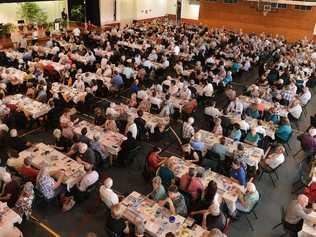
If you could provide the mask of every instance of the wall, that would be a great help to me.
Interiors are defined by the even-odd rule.
[[[136,19],[139,20],[158,17],[165,16],[167,11],[167,4],[166,0],[136,0]]]
[[[18,6],[22,3],[0,3],[0,23],[13,23],[17,24],[17,20],[21,19],[20,18],[18,14],[18,10],[21,8]],[[61,18],[61,13],[63,9],[66,5],[64,1],[47,1],[41,2],[43,1],[39,2],[35,2],[47,13],[48,17],[48,22],[52,22],[53,21],[57,18]]]
[[[258,32],[256,33],[266,32],[275,35],[277,34],[285,36],[288,40],[293,41],[304,38],[306,35],[308,38],[312,38],[313,29],[316,22],[316,7],[313,7],[311,11],[306,12],[295,10],[294,6],[290,6],[286,9],[282,9],[274,10],[263,17],[263,13],[256,10],[256,3],[242,2],[235,4],[226,4],[213,2],[208,3],[204,0],[200,0],[200,13],[199,20],[204,23],[214,27],[224,27],[228,29],[237,30],[241,29],[246,32]]]
[[[99,0],[100,6],[100,19],[101,25],[107,22],[113,21],[114,17],[114,0]]]
[[[117,0],[117,21],[119,21],[124,24],[132,22],[132,20],[136,18],[136,0]]]
[[[182,10],[181,14],[182,18],[186,19],[197,20],[199,19],[199,11],[200,5],[197,5],[189,4],[189,0],[182,0]],[[172,15],[176,15],[176,0],[166,0],[167,2],[167,14]]]

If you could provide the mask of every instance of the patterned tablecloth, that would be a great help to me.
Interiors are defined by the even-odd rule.
[[[18,214],[8,207],[6,203],[0,202],[0,237],[6,237],[10,236],[10,233],[12,233],[14,228],[14,224],[17,223],[21,223],[22,221],[22,219]]]
[[[61,93],[66,102],[72,101],[77,104],[79,101],[83,102],[85,99],[87,92],[81,92],[76,89],[60,83],[56,82],[54,82],[53,84],[52,82],[51,93],[53,94],[57,93]]]
[[[246,160],[247,164],[251,166],[255,166],[257,168],[260,161],[263,158],[264,154],[264,150],[255,146],[244,143],[242,143],[244,147],[245,152],[249,154],[249,159]],[[222,136],[215,135],[215,134],[204,130],[200,130],[197,132],[201,135],[201,139],[205,144],[205,149],[204,154],[208,150],[212,149],[213,145],[217,143],[220,143],[220,139]],[[230,138],[225,137],[226,141],[225,147],[226,146],[227,147],[230,154],[233,154],[234,151],[237,150],[237,146],[242,142],[234,141]]]
[[[210,170],[206,170],[203,168],[195,164],[177,157],[171,156],[165,163],[170,169],[174,173],[175,177],[180,178],[185,174],[187,174],[190,167],[197,169],[203,170],[203,174],[202,181],[204,187],[206,188],[208,184],[213,179],[217,184],[218,189],[218,193],[223,197],[226,203],[233,205],[237,202],[239,190],[243,191],[244,187],[238,184],[234,183],[231,179],[227,177],[217,173]]]
[[[63,169],[65,170],[65,177],[63,183],[67,185],[68,191],[81,180],[85,173],[84,166],[81,164],[53,148],[43,143],[39,143],[34,145],[30,148],[23,151],[19,153],[19,158],[23,157],[24,159],[28,157],[32,157],[32,165],[38,169],[44,166],[48,166],[50,171],[53,172]]]
[[[28,97],[21,94],[15,94],[17,95],[6,96],[2,101],[6,104],[12,104],[16,106],[22,111],[24,112],[26,116],[33,117],[31,118],[36,119],[48,113],[51,109],[51,107],[47,104],[42,103],[38,101],[32,99]]]
[[[161,133],[162,132],[163,132],[168,124],[170,123],[170,118],[168,117],[162,117],[146,112],[144,112],[142,117],[146,122],[146,127],[150,129],[151,133],[154,133],[156,127],[158,127]],[[126,105],[120,104],[122,105],[117,105],[111,110],[108,109],[107,112],[115,118],[119,117],[119,116],[122,112],[126,112],[130,118],[134,119],[138,117],[136,108],[130,108]]]
[[[238,97],[241,102],[243,103],[244,109],[248,108],[251,103],[256,103],[256,99],[246,96],[242,95]],[[288,113],[288,111],[285,106],[281,105],[279,105],[277,109],[277,114],[281,115],[279,116],[287,117]],[[269,110],[271,107],[275,107],[277,106],[273,103],[271,103],[262,99],[261,98],[261,103],[263,103],[265,107],[265,110]]]
[[[169,218],[171,214],[169,210],[165,208],[160,206],[154,201],[136,192],[133,192],[128,196],[121,202],[126,208],[123,215],[129,222],[134,223],[138,220],[144,221],[145,225],[145,230],[150,236],[157,237],[164,237],[166,233],[170,232],[174,233],[178,237],[201,237],[206,230],[199,225],[195,225],[191,228],[187,227],[187,220],[183,217],[178,215],[174,216],[175,221],[170,223]]]
[[[97,126],[93,124],[83,120],[78,123],[73,125],[74,132],[78,134],[82,134],[81,133],[82,128],[86,127],[88,131],[87,134],[88,138],[93,139],[93,138],[95,134],[99,136],[100,138],[100,142],[102,146],[105,150],[111,154],[116,156],[120,150],[122,142],[127,139],[125,136],[119,133],[110,131],[106,131],[103,127]]]

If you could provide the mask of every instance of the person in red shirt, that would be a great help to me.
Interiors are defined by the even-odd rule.
[[[162,163],[164,163],[166,158],[164,157],[160,157],[159,153],[161,152],[161,149],[157,147],[154,147],[147,158],[149,168],[150,168],[155,171],[159,168]]]
[[[19,170],[18,168],[18,173],[25,178],[35,184],[38,173],[38,170],[37,170],[32,167],[31,166],[31,158],[28,157],[24,159],[24,164]]]

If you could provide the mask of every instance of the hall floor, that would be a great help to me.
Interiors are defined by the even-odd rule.
[[[255,184],[262,195],[262,199],[257,209],[258,221],[252,215],[250,219],[256,231],[251,231],[245,218],[244,217],[232,223],[230,228],[229,237],[268,237],[280,236],[282,232],[282,228],[272,230],[272,227],[280,222],[280,210],[281,206],[286,206],[289,201],[295,197],[291,192],[291,186],[297,177],[298,161],[294,160],[292,155],[290,155],[283,166],[279,170],[280,179],[274,188],[269,176],[263,176],[261,182]],[[98,190],[95,190],[88,200],[74,207],[71,211],[64,213],[55,205],[47,206],[35,203],[34,207],[33,216],[52,230],[63,237],[84,237],[86,233],[91,231],[97,233],[98,237],[107,237],[104,228],[106,221],[106,214],[105,207],[99,199]],[[157,144],[164,146],[167,144],[171,144],[168,148],[162,155],[167,156],[176,154],[180,154],[180,148],[175,137],[169,129],[160,139],[151,139],[149,143],[142,142],[142,148],[138,153],[134,163],[130,167],[124,168],[113,167],[105,169],[101,175],[101,179],[108,176],[112,177],[114,181],[114,189],[122,193],[127,194],[135,190],[141,193],[146,194],[151,191],[151,185],[144,180],[141,173],[145,157],[152,147]],[[316,101],[314,96],[308,106],[308,116],[302,118],[299,124],[300,131],[295,131],[290,142],[292,150],[291,154],[294,154],[299,150],[299,144],[296,139],[296,136],[308,128],[310,122],[309,115],[316,113]],[[52,236],[36,222],[32,221],[27,221],[20,227],[25,237],[44,237]],[[235,80],[234,87],[239,95],[242,92],[243,88],[253,83],[257,76],[257,69],[255,68],[251,71],[243,74],[239,79]],[[52,135],[40,130],[36,130],[27,134],[26,138],[34,142],[39,141],[52,142]],[[207,129],[207,123],[203,117],[203,110],[201,107],[196,114],[196,121],[195,125],[197,129]],[[172,121],[171,127],[179,134],[182,126],[181,121]],[[217,95],[216,98],[219,107],[225,103],[222,95]],[[107,106],[109,102],[105,100],[98,102]]]

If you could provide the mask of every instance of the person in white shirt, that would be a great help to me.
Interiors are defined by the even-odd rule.
[[[266,131],[264,127],[262,126],[263,122],[262,120],[258,120],[256,128],[256,132],[260,134],[262,134],[263,137],[267,136],[266,135]]]
[[[167,57],[164,56],[163,59],[162,67],[163,69],[167,69],[168,68],[170,64],[167,58]]]
[[[180,48],[177,44],[174,48],[174,53],[177,57],[178,56],[180,52]]]
[[[77,89],[78,91],[83,92],[85,91],[85,87],[84,83],[82,79],[82,75],[78,75],[78,77],[76,81],[74,83],[72,87]]]
[[[113,185],[113,181],[112,178],[109,178],[105,179],[103,186],[102,184],[99,190],[101,200],[103,201],[108,208],[110,208],[114,205],[118,204],[119,202],[119,196],[111,189]]]
[[[285,157],[284,154],[285,150],[283,146],[282,145],[278,145],[275,149],[275,151],[269,155],[268,156],[267,158],[261,161],[260,160],[260,164],[261,168],[265,169],[268,168],[274,169],[276,168],[285,161]]]
[[[214,91],[213,86],[209,80],[203,89],[203,95],[207,97],[211,97],[212,96]]]
[[[212,101],[211,106],[205,107],[204,111],[204,115],[205,114],[214,118],[219,117],[220,117],[222,113],[221,113],[219,109],[216,108],[216,102],[214,101]]]
[[[243,105],[241,101],[237,98],[236,98],[230,102],[227,108],[227,112],[231,112],[237,114],[237,115],[241,115],[243,112]]]
[[[240,129],[247,132],[250,128],[250,126],[248,122],[246,120],[246,115],[244,114],[241,115],[241,120],[239,121]]]
[[[301,115],[302,111],[302,108],[300,104],[300,101],[296,99],[294,99],[291,104],[288,110],[290,114],[289,115],[293,117],[295,119],[299,119]]]
[[[84,192],[92,185],[96,183],[99,179],[99,175],[97,171],[93,170],[92,169],[92,165],[87,165],[86,167],[85,165],[86,173],[81,180],[77,185],[78,190],[82,192]]]
[[[137,139],[137,137],[138,131],[137,126],[133,120],[132,118],[128,120],[128,124],[126,126],[126,135],[127,133],[127,132],[131,132],[133,137],[133,138]]]
[[[74,28],[73,31],[74,36],[79,37],[80,35],[80,30],[77,26],[77,28]]]
[[[310,91],[308,87],[305,87],[304,86],[303,91],[299,98],[301,102],[301,105],[304,106],[309,102],[312,96]]]

